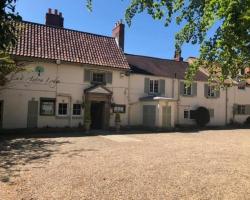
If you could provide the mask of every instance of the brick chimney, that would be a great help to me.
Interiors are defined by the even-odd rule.
[[[63,28],[64,26],[64,17],[63,19],[62,14],[60,11],[59,14],[57,9],[54,10],[54,13],[50,7],[48,10],[48,13],[46,13],[46,25],[58,27]]]
[[[122,22],[122,20],[118,21],[115,25],[114,29],[112,31],[112,37],[114,37],[118,46],[124,51],[124,41],[125,39],[124,34],[125,30],[125,26]]]
[[[176,61],[183,61],[183,57],[181,57],[181,50],[177,51],[179,50],[175,50],[174,59]]]

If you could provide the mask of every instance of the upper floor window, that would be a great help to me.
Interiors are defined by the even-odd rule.
[[[112,84],[113,75],[111,74],[114,74],[110,71],[97,71],[89,69],[85,69],[84,72],[84,81],[86,82],[90,82],[96,84]]]
[[[192,86],[185,83],[184,84],[184,89],[183,94],[188,96],[192,95]]]
[[[157,80],[150,80],[149,91],[151,93],[155,93],[153,94],[158,93],[159,93],[159,81]]]
[[[92,77],[92,82],[97,83],[105,83],[105,74],[103,73],[99,73],[93,72]]]
[[[216,90],[215,86],[208,86],[208,97],[216,97]]]
[[[237,109],[237,113],[240,114],[244,115],[245,113],[246,115],[246,106],[244,105],[238,105]]]
[[[246,82],[244,81],[242,81],[238,83],[238,89],[244,90],[246,86]]]

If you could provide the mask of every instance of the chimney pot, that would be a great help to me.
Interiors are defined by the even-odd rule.
[[[183,61],[183,58],[181,56],[181,50],[175,50],[174,59],[176,61]]]
[[[56,8],[54,11],[54,13],[53,13],[51,8],[50,7],[47,14],[46,12],[46,25],[58,27],[63,28],[64,24],[64,19],[61,12],[58,15],[58,11]]]

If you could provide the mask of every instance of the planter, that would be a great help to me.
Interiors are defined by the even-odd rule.
[[[115,124],[116,130],[116,132],[120,132],[121,125],[120,122],[116,122]]]
[[[85,121],[84,126],[86,132],[88,133],[90,129],[91,122],[89,121]]]
[[[118,113],[116,113],[115,118],[115,122],[116,132],[120,132],[121,123],[120,114]]]

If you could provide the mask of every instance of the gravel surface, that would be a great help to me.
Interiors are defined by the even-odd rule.
[[[107,200],[132,199],[234,199],[250,199],[250,130],[205,131],[193,133],[134,134],[124,135],[47,138],[12,139],[0,142],[0,200],[12,199],[16,200],[71,199],[103,199]]]

